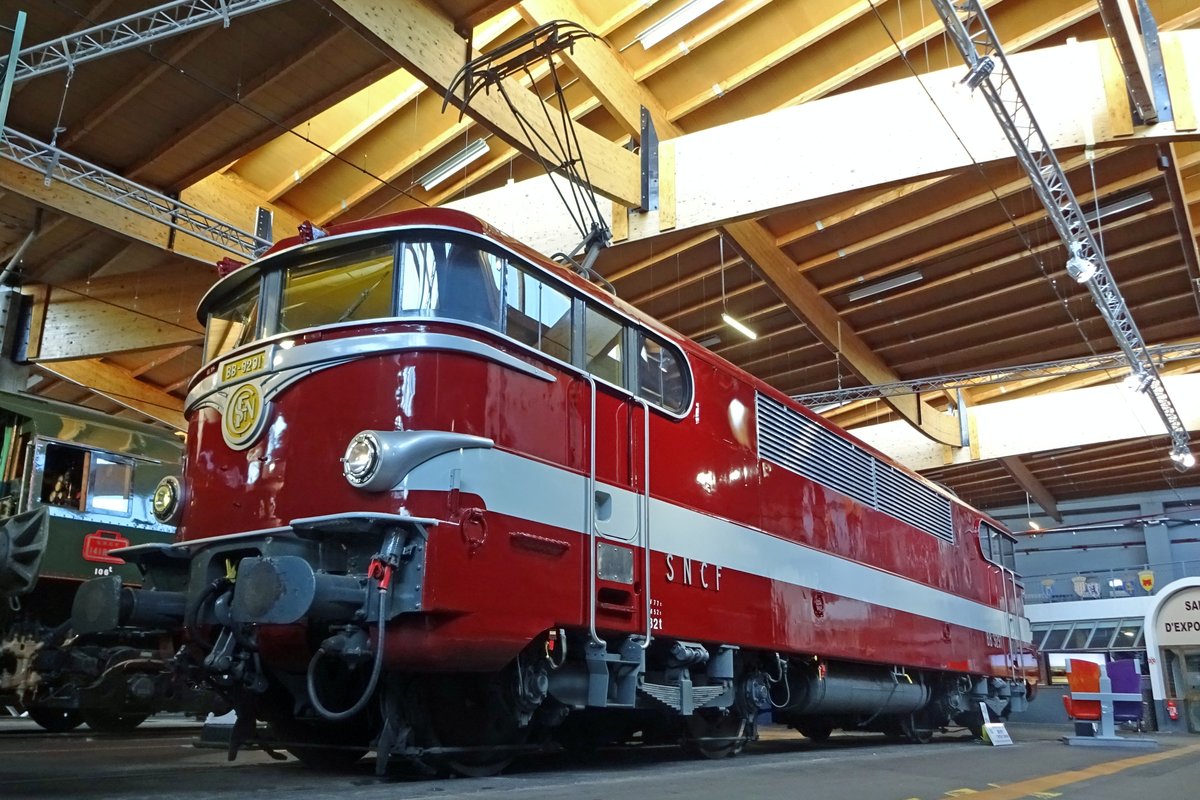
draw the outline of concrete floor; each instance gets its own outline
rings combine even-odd
[[[252,797],[256,800],[302,797],[306,800],[378,800],[400,798],[495,798],[597,800],[619,797],[658,797],[697,800],[815,798],[822,800],[927,800],[973,795],[971,800],[1006,800],[1026,797],[1101,800],[1195,798],[1200,792],[1200,737],[1157,735],[1162,747],[1148,752],[1066,747],[1057,738],[1071,731],[1064,725],[1010,724],[1015,746],[994,749],[960,734],[941,735],[928,745],[894,744],[880,736],[838,735],[818,746],[784,729],[770,729],[740,757],[717,762],[694,760],[675,748],[612,750],[586,756],[549,755],[525,758],[500,777],[481,779],[375,779],[370,760],[343,774],[316,773],[293,761],[278,762],[259,752],[243,753],[235,763],[227,763],[222,752],[192,746],[200,728],[169,719],[153,719],[129,737],[96,736],[84,728],[68,734],[47,735],[26,721],[0,718],[0,798],[105,798],[206,800]]]

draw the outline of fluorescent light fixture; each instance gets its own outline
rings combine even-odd
[[[1098,220],[1143,206],[1153,201],[1153,195],[1149,192],[1143,192],[1085,212],[1084,217],[1085,221],[1092,223]]]
[[[480,158],[491,149],[485,139],[480,138],[472,142],[461,150],[422,176],[418,181],[427,192],[444,181],[456,172]]]
[[[922,280],[924,275],[919,271],[913,271],[895,276],[870,284],[863,286],[848,293],[847,297],[850,302],[854,302]]]
[[[691,0],[638,35],[637,39],[647,49],[662,41],[719,4],[722,0]]]
[[[722,318],[725,323],[739,332],[751,340],[757,339],[757,334],[744,324],[727,313],[723,313]]]
[[[1036,521],[1032,519],[1028,519],[1028,525],[1030,530],[1035,531],[1041,530],[1041,525]]]
[[[716,345],[721,343],[722,340],[719,334],[712,334],[696,341],[699,346],[707,348],[711,348]]]

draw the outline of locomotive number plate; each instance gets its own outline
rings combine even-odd
[[[267,363],[267,352],[265,349],[221,364],[220,382],[225,383],[247,377],[258,373],[266,369]]]

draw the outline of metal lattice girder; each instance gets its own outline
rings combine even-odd
[[[46,181],[57,180],[180,232],[190,235],[231,253],[245,257],[254,257],[271,243],[232,225],[212,217],[197,209],[69,154],[64,151],[6,127],[0,134],[0,156],[16,162],[46,176]]]
[[[1105,259],[1093,236],[1063,171],[1016,81],[990,22],[978,0],[931,0],[950,36],[969,68],[965,82],[983,94],[1064,244],[1072,261],[1096,268],[1087,285],[1096,305],[1130,364],[1132,370],[1146,380],[1146,391],[1172,438],[1174,454],[1188,452],[1189,435],[1162,382],[1154,362],[1117,286]]]
[[[811,407],[833,404],[842,404],[860,400],[937,391],[944,391],[1025,380],[1057,377],[1104,370],[1128,368],[1129,362],[1123,351],[1101,355],[1037,363],[996,369],[975,371],[818,392],[792,395],[792,399]],[[1146,349],[1158,364],[1200,357],[1200,343],[1153,346]]]
[[[282,3],[288,0],[177,0],[153,8],[92,27],[48,42],[23,49],[19,52],[15,81],[19,82],[62,69],[73,69],[78,64],[116,52],[136,47],[207,25],[220,22],[227,27],[230,18]],[[1,71],[9,60],[6,56],[0,63]]]

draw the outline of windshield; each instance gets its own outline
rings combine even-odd
[[[335,323],[388,317],[392,313],[394,246],[389,243],[368,250],[355,252],[288,268],[284,272],[281,308],[276,332],[281,333]]]
[[[259,289],[257,281],[234,297],[232,301],[216,309],[209,314],[206,329],[205,358],[206,363],[236,347],[251,341],[256,338],[258,326],[258,311]]]
[[[403,242],[401,249],[400,314],[449,318],[478,323],[497,330],[501,330],[500,299],[505,263],[505,258],[480,249],[472,242],[453,237],[441,240]]]

